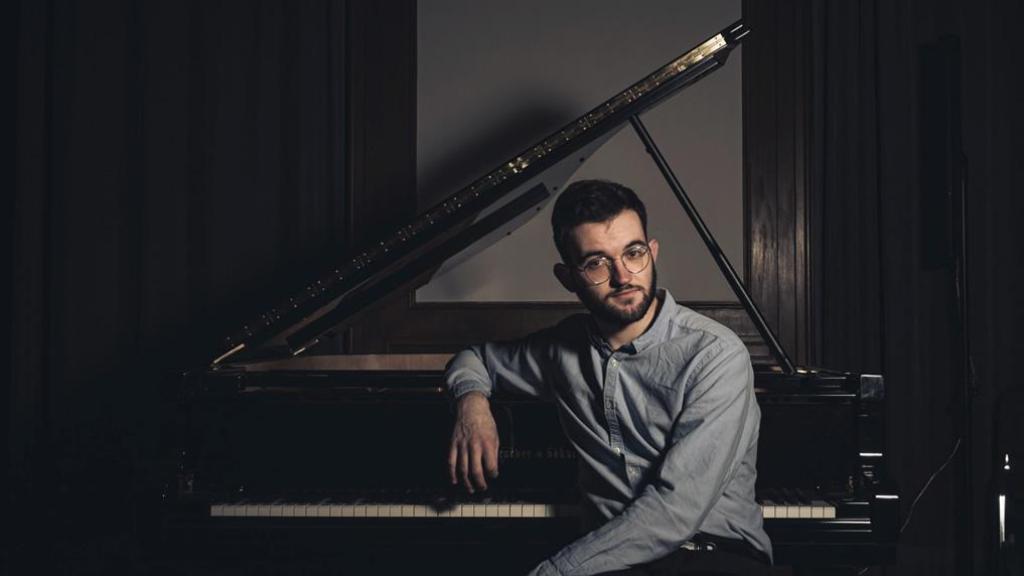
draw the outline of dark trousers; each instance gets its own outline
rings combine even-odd
[[[768,558],[745,541],[713,537],[701,534],[693,540],[699,543],[699,549],[693,550],[682,548],[656,561],[622,570],[605,573],[600,576],[675,576],[679,575],[696,576],[700,575],[709,576],[767,576],[771,570]]]

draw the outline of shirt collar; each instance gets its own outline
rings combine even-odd
[[[620,347],[619,351],[630,354],[637,354],[664,340],[669,331],[671,319],[675,314],[678,305],[667,289],[661,288],[656,292],[661,304],[651,324],[645,332],[631,342]],[[611,347],[601,334],[592,316],[587,324],[590,341],[605,358],[612,353]],[[652,302],[652,305],[657,305],[657,302]]]

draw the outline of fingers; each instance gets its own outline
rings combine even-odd
[[[467,445],[464,442],[459,445],[458,462],[458,476],[462,483],[471,494],[473,491],[469,475],[470,465],[470,459]]]
[[[459,451],[456,442],[453,440],[450,447],[448,459],[448,463],[449,475],[451,484],[455,485],[458,482],[457,475],[458,455]]]
[[[487,485],[483,470],[482,461],[483,454],[485,450],[481,442],[474,442],[470,448],[470,470],[472,479],[476,487],[482,490],[487,490]],[[470,488],[471,494],[474,489]]]
[[[484,469],[488,477],[493,479],[498,477],[498,442],[492,442],[485,446],[483,450],[483,463]]]
[[[448,459],[449,479],[452,484],[462,483],[471,494],[476,490],[488,490],[487,478],[496,478],[498,474],[497,441],[463,441],[453,440],[450,447]]]
[[[462,483],[469,493],[488,489],[487,478],[496,478],[498,474],[498,454],[499,440],[494,420],[486,404],[473,403],[474,398],[459,403],[459,413],[453,431],[448,457],[449,478],[452,484]]]

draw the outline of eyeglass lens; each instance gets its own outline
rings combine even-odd
[[[584,273],[589,281],[596,285],[606,282],[610,279],[612,274],[613,260],[601,257],[585,262],[582,268]],[[637,274],[645,270],[649,262],[649,251],[646,246],[637,246],[625,251],[619,259],[627,271],[632,274]]]

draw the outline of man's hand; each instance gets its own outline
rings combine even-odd
[[[452,436],[448,461],[451,483],[456,485],[461,480],[469,492],[473,493],[475,489],[487,490],[485,475],[493,479],[498,476],[498,456],[499,440],[495,421],[491,412],[487,397],[478,392],[469,392],[458,399],[456,420]]]

